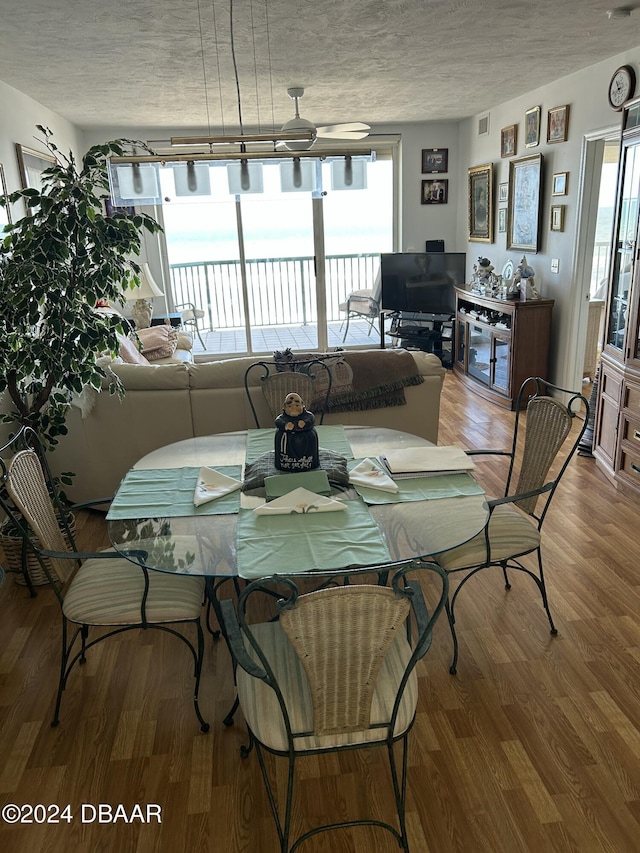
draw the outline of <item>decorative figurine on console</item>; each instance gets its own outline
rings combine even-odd
[[[492,296],[494,291],[497,280],[494,272],[494,267],[488,258],[480,256],[473,268],[474,272],[473,278],[472,291],[484,295]]]
[[[524,301],[529,300],[536,300],[541,298],[540,293],[535,284],[535,275],[534,271],[527,261],[526,256],[523,256],[516,270],[509,293],[510,298],[519,298]]]
[[[292,472],[308,471],[319,467],[319,448],[314,415],[306,409],[301,397],[296,393],[290,393],[285,397],[283,411],[275,420],[276,429],[275,440],[275,467],[280,470]]]

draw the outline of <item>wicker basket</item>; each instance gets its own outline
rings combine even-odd
[[[27,585],[22,569],[22,538],[16,534],[10,533],[4,528],[0,526],[0,547],[5,555],[2,564],[7,572],[15,574],[16,584]],[[46,585],[49,581],[35,554],[29,549],[26,554],[27,570],[33,586],[39,586]],[[71,532],[75,535],[75,517],[70,513],[69,518],[69,525]],[[50,562],[44,558],[52,578],[57,580],[57,576]],[[68,538],[65,533],[65,541]]]

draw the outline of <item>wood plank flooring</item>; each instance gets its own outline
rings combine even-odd
[[[527,577],[513,577],[513,589],[505,592],[500,573],[481,572],[460,596],[457,621],[461,651],[457,676],[448,675],[451,645],[445,618],[437,624],[432,649],[421,664],[419,712],[410,740],[408,820],[412,853],[636,853],[640,848],[640,561],[638,503],[616,493],[589,457],[574,458],[544,526],[545,567],[558,636],[552,637],[534,585]],[[126,634],[97,646],[69,679],[58,729],[50,728],[57,678],[60,628],[57,604],[45,589],[34,599],[10,577],[0,592],[0,804],[70,806],[71,822],[12,825],[0,819],[0,850],[10,853],[98,853],[171,853],[188,850],[222,853],[274,853],[279,846],[254,755],[243,761],[238,751],[245,738],[241,716],[230,729],[221,724],[233,698],[232,676],[226,647],[208,637],[200,707],[212,724],[209,734],[200,734],[192,707],[188,652],[176,640],[153,631]],[[383,753],[370,752],[305,760],[301,767],[294,829],[342,815],[393,816],[390,785]],[[487,403],[446,375],[439,441],[473,447],[507,445],[513,415]],[[399,849],[381,830],[363,828],[315,837],[300,848],[305,853],[382,853]],[[82,822],[82,805],[161,806],[161,823]],[[93,548],[107,544],[103,518],[97,513],[78,518],[81,547]],[[485,486],[495,488],[499,472],[488,470]],[[279,784],[284,784],[283,765],[276,763]]]

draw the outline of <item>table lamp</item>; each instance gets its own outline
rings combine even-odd
[[[135,300],[131,313],[132,318],[135,323],[137,329],[150,327],[153,310],[153,306],[148,300],[154,297],[163,296],[163,292],[156,282],[153,277],[148,263],[141,263],[139,276],[140,285],[128,291],[126,297],[127,301]]]

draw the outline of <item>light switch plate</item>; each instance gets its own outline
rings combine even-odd
[[[557,274],[559,273],[559,259],[556,258],[551,260],[551,272]]]

